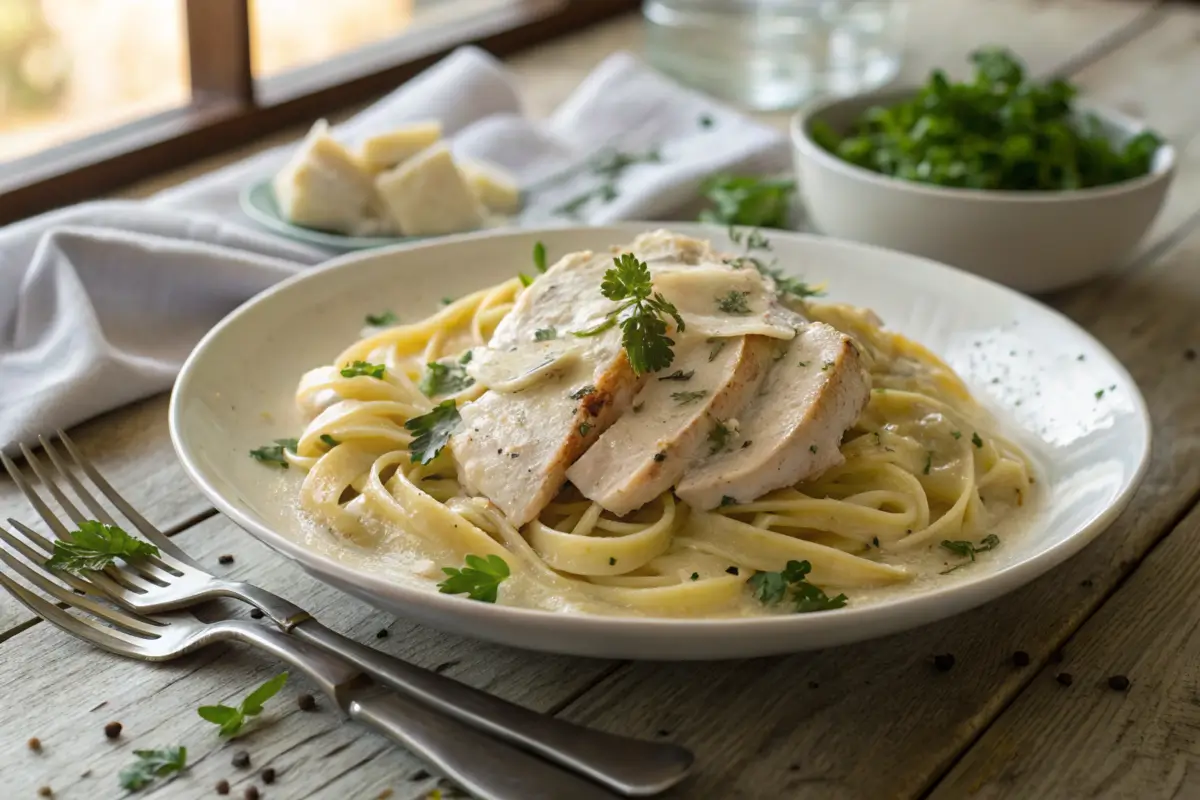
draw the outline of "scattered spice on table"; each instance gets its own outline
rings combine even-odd
[[[1111,675],[1107,681],[1109,688],[1115,691],[1122,692],[1127,691],[1130,686],[1130,681],[1126,675]]]
[[[266,784],[272,784],[275,782],[277,775],[275,768],[271,767],[266,767],[261,774],[262,781]]]
[[[38,737],[32,737],[28,740],[27,745],[29,749],[36,752],[40,752],[42,748],[42,743]]]
[[[261,609],[257,608],[253,608],[250,612],[250,616],[255,619],[261,619],[264,617],[264,613]]]
[[[1065,672],[1061,672],[1056,675],[1056,681],[1063,686],[1071,686],[1073,682],[1073,674]]]
[[[376,634],[376,639],[383,639],[388,637],[389,633],[387,629],[380,629]]]
[[[117,739],[121,734],[123,729],[122,722],[114,721],[107,724],[104,729],[105,736],[109,739]]]
[[[38,797],[51,797],[53,794],[51,787],[47,786],[41,786],[37,791]]]
[[[250,764],[250,754],[245,750],[238,750],[233,755],[231,761],[232,765],[236,768],[247,768]]]
[[[222,778],[216,785],[215,790],[218,795],[228,795],[230,791],[230,785],[228,781]]]
[[[1050,658],[1052,663],[1062,663],[1065,657],[1064,653],[1062,649],[1058,649],[1053,652]]]
[[[657,736],[662,737],[667,737],[671,735],[671,731],[664,729],[659,729],[657,732]]]
[[[218,556],[218,562],[223,565],[227,565],[233,563],[235,559],[232,554],[222,554]]]
[[[939,671],[946,672],[952,669],[956,662],[955,655],[946,653],[944,654],[938,654],[933,657],[933,666]]]
[[[261,794],[256,786],[250,786],[245,789],[244,794],[245,800],[259,800]]]
[[[1197,351],[1193,348],[1187,348],[1184,352],[1184,356],[1185,360],[1191,361],[1195,361],[1197,358]]]
[[[1024,667],[1029,665],[1031,660],[1029,654],[1021,649],[1013,653],[1012,658],[1012,662],[1015,667]]]
[[[808,681],[808,688],[815,690],[819,688],[819,683],[816,681]]]
[[[314,696],[308,693],[305,693],[298,696],[297,701],[297,705],[301,711],[312,711],[316,709],[316,702]]]
[[[431,777],[430,773],[423,769],[420,769],[411,776],[410,780],[416,782],[425,780]]]

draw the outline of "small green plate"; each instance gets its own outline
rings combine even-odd
[[[381,236],[351,236],[294,225],[283,217],[276,201],[271,181],[267,179],[248,186],[242,190],[239,196],[240,205],[244,213],[261,225],[292,239],[327,248],[348,251],[374,248],[419,240],[425,237]]]

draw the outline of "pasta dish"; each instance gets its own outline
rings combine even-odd
[[[306,471],[298,503],[316,525],[353,546],[405,553],[416,579],[471,599],[556,610],[677,617],[709,617],[821,611],[854,604],[865,591],[965,568],[999,544],[997,525],[1029,501],[1034,482],[1026,455],[1002,434],[952,370],[924,347],[884,328],[872,311],[813,299],[819,293],[767,262],[769,244],[756,233],[741,234],[742,253],[716,253],[709,243],[659,230],[606,253],[570,253],[547,265],[544,251],[534,251],[538,270],[458,298],[420,322],[383,320],[335,359],[302,375],[295,398],[308,426],[284,455],[288,464]]]

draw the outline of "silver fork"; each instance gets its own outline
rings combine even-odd
[[[275,629],[238,618],[206,623],[184,612],[149,615],[138,614],[79,595],[52,579],[64,576],[46,569],[31,546],[0,526],[0,560],[30,584],[69,608],[65,609],[29,590],[0,570],[0,584],[31,611],[65,631],[113,653],[147,661],[166,661],[218,642],[233,641],[249,644],[267,651],[305,674],[345,713],[418,755],[474,796],[491,800],[525,800],[529,798],[585,798],[595,800],[616,796],[596,784],[477,731],[410,698],[384,688],[344,660]],[[22,533],[38,548],[49,542],[22,526]],[[89,582],[76,578],[66,582],[74,589],[87,589]]]
[[[442,675],[396,659],[336,633],[287,600],[248,583],[213,576],[152,525],[112,488],[63,431],[57,433],[74,463],[146,539],[160,548],[160,555],[87,575],[92,588],[71,586],[93,592],[99,591],[127,609],[147,613],[175,610],[217,597],[237,598],[257,607],[283,631],[340,657],[380,683],[485,731],[576,771],[626,796],[649,796],[663,791],[686,778],[694,760],[690,751],[678,745],[646,741],[597,731],[516,705]],[[97,498],[86,489],[51,442],[38,437],[58,475],[100,523],[117,524]],[[28,500],[57,537],[68,541],[71,534],[0,448],[0,461]],[[35,474],[76,526],[88,519],[78,510],[34,453],[22,444],[21,451]],[[48,556],[53,545],[11,518],[9,522],[28,537],[32,533]]]

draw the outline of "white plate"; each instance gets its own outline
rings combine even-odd
[[[812,281],[827,281],[830,299],[873,307],[890,327],[924,343],[947,360],[1033,456],[1042,496],[1025,532],[939,585],[879,603],[814,614],[721,620],[687,620],[570,615],[475,602],[401,584],[374,566],[359,567],[334,554],[331,537],[306,530],[295,511],[299,471],[269,469],[249,458],[246,451],[277,438],[296,436],[303,424],[291,403],[297,380],[306,369],[327,363],[358,336],[364,314],[391,308],[408,321],[435,311],[442,296],[457,296],[530,270],[532,244],[541,239],[552,258],[569,251],[620,244],[654,225],[633,223],[612,227],[473,234],[344,257],[278,285],[239,308],[206,336],[186,363],[176,385],[170,409],[171,437],[186,469],[215,505],[263,542],[298,561],[315,576],[390,612],[450,631],[519,647],[586,656],[655,659],[741,658],[827,647],[908,629],[974,607],[1032,580],[1081,549],[1113,520],[1126,503],[1147,465],[1151,429],[1143,399],[1125,369],[1094,339],[1058,313],[1004,287],[924,259],[872,247],[798,234],[771,233],[779,265]],[[729,246],[722,230],[682,224],[671,227]]]

